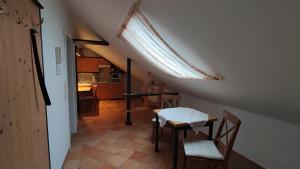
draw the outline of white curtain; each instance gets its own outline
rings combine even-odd
[[[121,33],[121,36],[133,46],[141,55],[145,57],[148,61],[167,73],[173,76],[180,78],[191,78],[200,79],[207,78],[207,75],[200,71],[184,60],[169,46],[167,45],[150,24],[140,10],[137,10],[132,16],[129,20],[126,26]]]

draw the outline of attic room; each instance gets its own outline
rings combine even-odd
[[[174,0],[0,0],[0,124],[0,169],[177,169],[299,169],[300,132],[300,58],[299,54],[300,34],[299,9],[300,1],[260,0],[192,0],[186,1]]]

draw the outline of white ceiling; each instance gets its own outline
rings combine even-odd
[[[135,66],[133,72],[140,77],[144,77],[145,71],[150,71],[180,91],[189,94],[271,117],[300,124],[300,45],[300,24],[299,20],[300,14],[300,1],[288,0],[225,0],[189,0],[185,1],[179,0],[142,0],[141,9],[153,25],[162,36],[178,53],[197,66],[210,73],[219,73],[225,77],[224,81],[176,79],[162,72],[147,62],[124,42],[115,37],[123,20],[134,1],[130,0],[65,0],[73,13],[78,25],[77,36],[83,38],[92,38],[96,36],[102,36],[111,43],[111,47],[102,47],[90,46],[91,49],[110,60],[115,64],[125,69],[126,57],[133,58]]]

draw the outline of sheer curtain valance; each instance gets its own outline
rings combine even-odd
[[[117,36],[123,38],[135,49],[148,61],[160,69],[173,76],[180,78],[206,79],[211,79],[220,80],[222,77],[209,75],[203,71],[197,68],[184,59],[172,48],[167,44],[154,28],[149,22],[142,12],[138,7],[139,3],[134,3],[128,15],[125,19]]]

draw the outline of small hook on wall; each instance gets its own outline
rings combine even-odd
[[[19,13],[16,9],[15,14],[15,19],[16,23],[22,27],[28,27],[29,25],[24,23],[23,18],[22,16],[19,16]]]
[[[7,2],[4,0],[1,0],[0,7],[0,16],[6,16],[10,15],[11,12],[6,10],[5,4],[6,6]]]
[[[33,26],[31,27],[36,29],[43,24],[44,20],[44,18],[41,18],[41,19],[40,23],[36,24],[33,23],[32,25]]]
[[[40,26],[43,24],[44,20],[42,17],[40,23],[36,24],[33,23],[33,21],[32,21],[32,25],[31,29],[32,29],[36,32],[34,33],[39,33],[39,31],[38,31]]]
[[[0,0],[0,17],[5,16],[12,14],[14,17],[16,24],[20,26],[21,27],[34,29],[36,33],[37,32],[38,33],[37,29],[41,26],[44,21],[43,17],[40,22],[41,23],[35,24],[32,17],[31,20],[32,18],[31,24],[25,23],[24,18],[28,18],[28,14],[26,11],[22,16],[18,10],[12,11],[7,10],[6,6],[7,4],[6,0]]]

